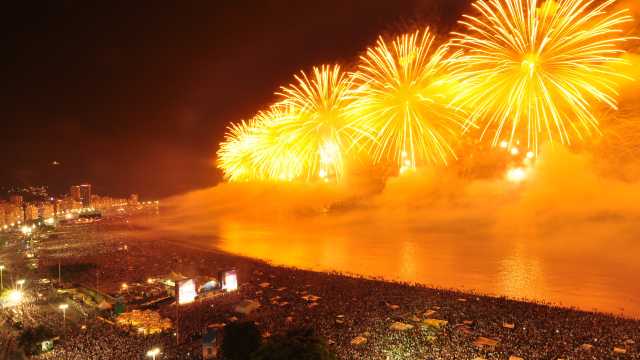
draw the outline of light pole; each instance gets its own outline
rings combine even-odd
[[[151,357],[153,359],[151,360],[156,360],[156,357],[159,353],[160,355],[160,349],[156,347],[146,352],[147,357]]]
[[[5,266],[4,265],[0,265],[0,291],[4,290],[3,281],[3,271],[5,268]]]
[[[59,309],[62,310],[63,314],[63,333],[67,334],[66,333],[66,311],[68,307],[68,304],[64,303],[59,305]]]

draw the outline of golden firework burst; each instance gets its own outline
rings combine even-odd
[[[435,47],[435,37],[427,30],[401,35],[389,42],[380,37],[374,47],[368,49],[360,59],[358,70],[354,74],[354,89],[350,94],[352,102],[349,106],[349,115],[354,121],[349,125],[357,130],[358,135],[370,134],[373,141],[368,141],[375,161],[390,159],[396,162],[401,172],[405,170],[415,168],[418,164],[442,162],[446,163],[448,158],[455,157],[450,141],[460,133],[463,121],[462,114],[448,105],[448,97],[452,94],[453,83],[448,75],[448,62],[457,54],[451,54],[446,46]],[[357,141],[367,141],[366,137],[361,136]]]
[[[593,108],[594,101],[616,109],[617,85],[622,76],[612,68],[623,61],[621,44],[630,39],[622,33],[621,26],[633,20],[626,10],[613,10],[614,0],[608,0],[596,5],[591,0],[564,0],[541,3],[537,0],[480,0],[472,4],[478,15],[473,16],[465,15],[461,22],[467,29],[466,33],[455,33],[450,46],[463,50],[465,54],[454,59],[453,77],[464,84],[454,100],[455,104],[469,110],[470,116],[466,126],[477,124],[483,129],[482,136],[492,133],[492,145],[505,139],[510,143],[526,136],[528,147],[537,153],[539,145],[544,142],[559,142],[569,145],[574,138],[581,139],[599,129]]]
[[[319,178],[326,180],[334,177],[338,180],[342,177],[344,169],[345,153],[350,145],[352,137],[344,112],[347,101],[347,94],[351,85],[351,79],[338,65],[326,66],[314,67],[310,76],[303,72],[295,76],[296,82],[286,87],[282,87],[278,95],[282,96],[279,106],[285,106],[291,115],[278,125],[280,130],[287,133],[287,137],[291,140],[290,148],[301,160],[304,170],[303,176],[308,179]]]

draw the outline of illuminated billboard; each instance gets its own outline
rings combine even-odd
[[[178,281],[176,285],[178,290],[176,291],[177,297],[177,304],[185,304],[193,302],[197,296],[195,280],[193,279],[187,279]]]
[[[223,273],[223,277],[222,278],[223,284],[222,288],[227,291],[234,291],[238,289],[238,285],[237,276],[236,270],[231,270]]]

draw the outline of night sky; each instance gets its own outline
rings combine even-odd
[[[2,42],[0,101],[0,186],[50,185],[53,193],[65,192],[69,185],[82,182],[92,183],[96,193],[121,196],[136,192],[145,197],[162,197],[212,185],[220,181],[221,175],[214,167],[214,154],[229,122],[249,117],[273,100],[273,92],[292,81],[292,73],[325,63],[354,64],[359,53],[381,33],[390,34],[413,29],[418,25],[434,24],[445,35],[468,5],[468,0],[421,0],[225,1],[36,1],[21,5],[3,6],[0,24]]]

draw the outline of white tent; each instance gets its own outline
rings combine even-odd
[[[108,302],[103,300],[102,302],[98,304],[98,308],[101,310],[107,310],[112,309],[112,305]]]

